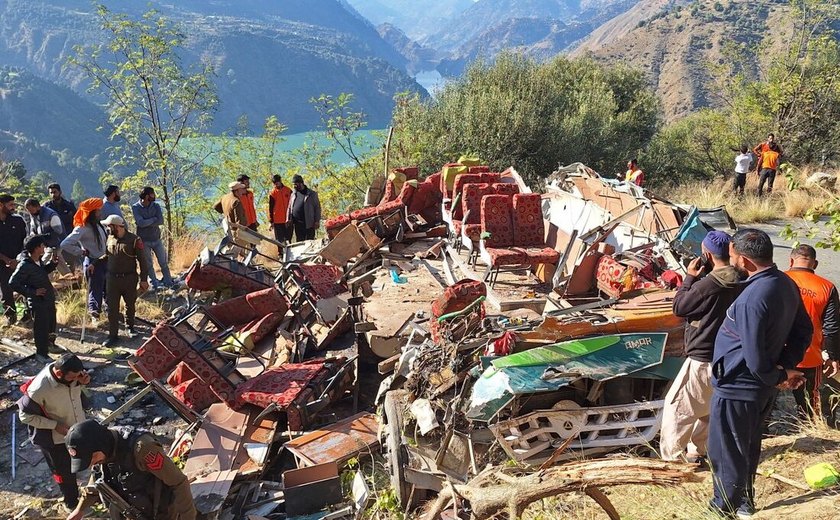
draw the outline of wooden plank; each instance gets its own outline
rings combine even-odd
[[[395,367],[401,356],[401,354],[397,354],[378,363],[378,373],[382,375],[387,374],[393,371]]]
[[[376,415],[368,412],[363,412],[315,431],[307,433],[288,442],[284,445],[285,449],[289,450],[304,467],[333,462],[339,465],[356,456],[369,454],[379,446],[378,433],[379,424]]]
[[[234,463],[238,453],[247,424],[247,415],[233,410],[224,403],[215,403],[208,409],[200,428],[195,437],[191,451],[184,468],[184,474],[189,478],[199,475],[204,475],[214,472],[225,472],[234,468]]]
[[[360,233],[356,225],[351,224],[343,228],[319,253],[322,258],[329,263],[337,267],[343,268],[353,258],[369,249],[368,245]]]

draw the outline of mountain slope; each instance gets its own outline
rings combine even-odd
[[[716,3],[683,1],[643,0],[633,9],[611,21],[592,33],[571,55],[576,56],[588,55],[600,61],[612,63],[625,63],[645,70],[652,85],[662,100],[666,121],[672,121],[700,108],[719,105],[722,101],[716,91],[709,64],[722,63],[727,47],[734,43],[740,46],[745,55],[742,63],[748,72],[756,74],[761,60],[772,56],[774,52],[783,52],[782,45],[792,24],[787,2],[781,0],[758,3],[742,0],[722,0]],[[750,48],[763,49],[758,57],[749,59]]]
[[[474,3],[470,0],[347,0],[356,10],[377,26],[387,23],[397,27],[413,40],[419,40],[438,31],[442,26],[457,18]]]
[[[308,100],[321,94],[355,93],[354,107],[368,114],[371,126],[382,126],[390,119],[394,95],[403,91],[422,92],[422,88],[403,72],[405,59],[380,37],[372,25],[346,6],[342,0],[282,0],[181,0],[177,3],[157,0],[150,4],[181,25],[189,43],[182,56],[186,63],[209,58],[216,67],[220,103],[213,130],[231,129],[243,113],[255,128],[269,115],[275,114],[294,131],[309,130],[318,124],[318,119]],[[0,63],[24,67],[44,78],[83,91],[84,79],[79,72],[62,66],[74,45],[101,42],[103,37],[87,0],[0,0]],[[133,0],[125,2],[111,0],[105,3],[115,10],[137,16],[147,9],[147,1]]]

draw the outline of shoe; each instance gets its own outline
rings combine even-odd
[[[117,336],[110,336],[100,345],[103,347],[110,347],[114,346],[118,343],[119,339]]]
[[[54,354],[59,355],[64,354],[67,350],[53,343],[49,345],[48,350],[50,354]]]
[[[36,360],[41,363],[46,364],[53,362],[53,359],[48,355],[36,354],[35,357]]]
[[[736,518],[741,519],[750,519],[754,517],[755,511],[754,507],[742,505],[738,510],[735,515]]]

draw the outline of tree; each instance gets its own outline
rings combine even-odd
[[[103,95],[106,101],[109,135],[114,144],[110,151],[112,172],[119,172],[126,168],[136,169],[136,173],[123,178],[122,185],[126,191],[148,184],[157,186],[164,207],[168,249],[171,253],[174,234],[184,226],[188,209],[185,203],[186,196],[191,190],[204,189],[197,171],[198,163],[186,160],[181,152],[185,139],[198,134],[208,124],[217,102],[211,79],[212,69],[207,65],[201,65],[189,70],[181,63],[178,53],[186,38],[178,27],[154,10],[147,11],[139,21],[110,11],[104,6],[98,5],[97,14],[108,41],[100,46],[77,46],[68,63],[83,71],[91,83],[90,89]]]
[[[82,200],[86,199],[86,193],[79,179],[75,179],[72,186],[71,195],[71,199],[77,203]]]

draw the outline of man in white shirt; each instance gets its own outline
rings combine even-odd
[[[750,171],[750,167],[753,160],[753,156],[750,152],[748,146],[742,145],[740,150],[740,154],[735,157],[735,179],[734,184],[735,194],[739,196],[743,196],[747,173]]]

